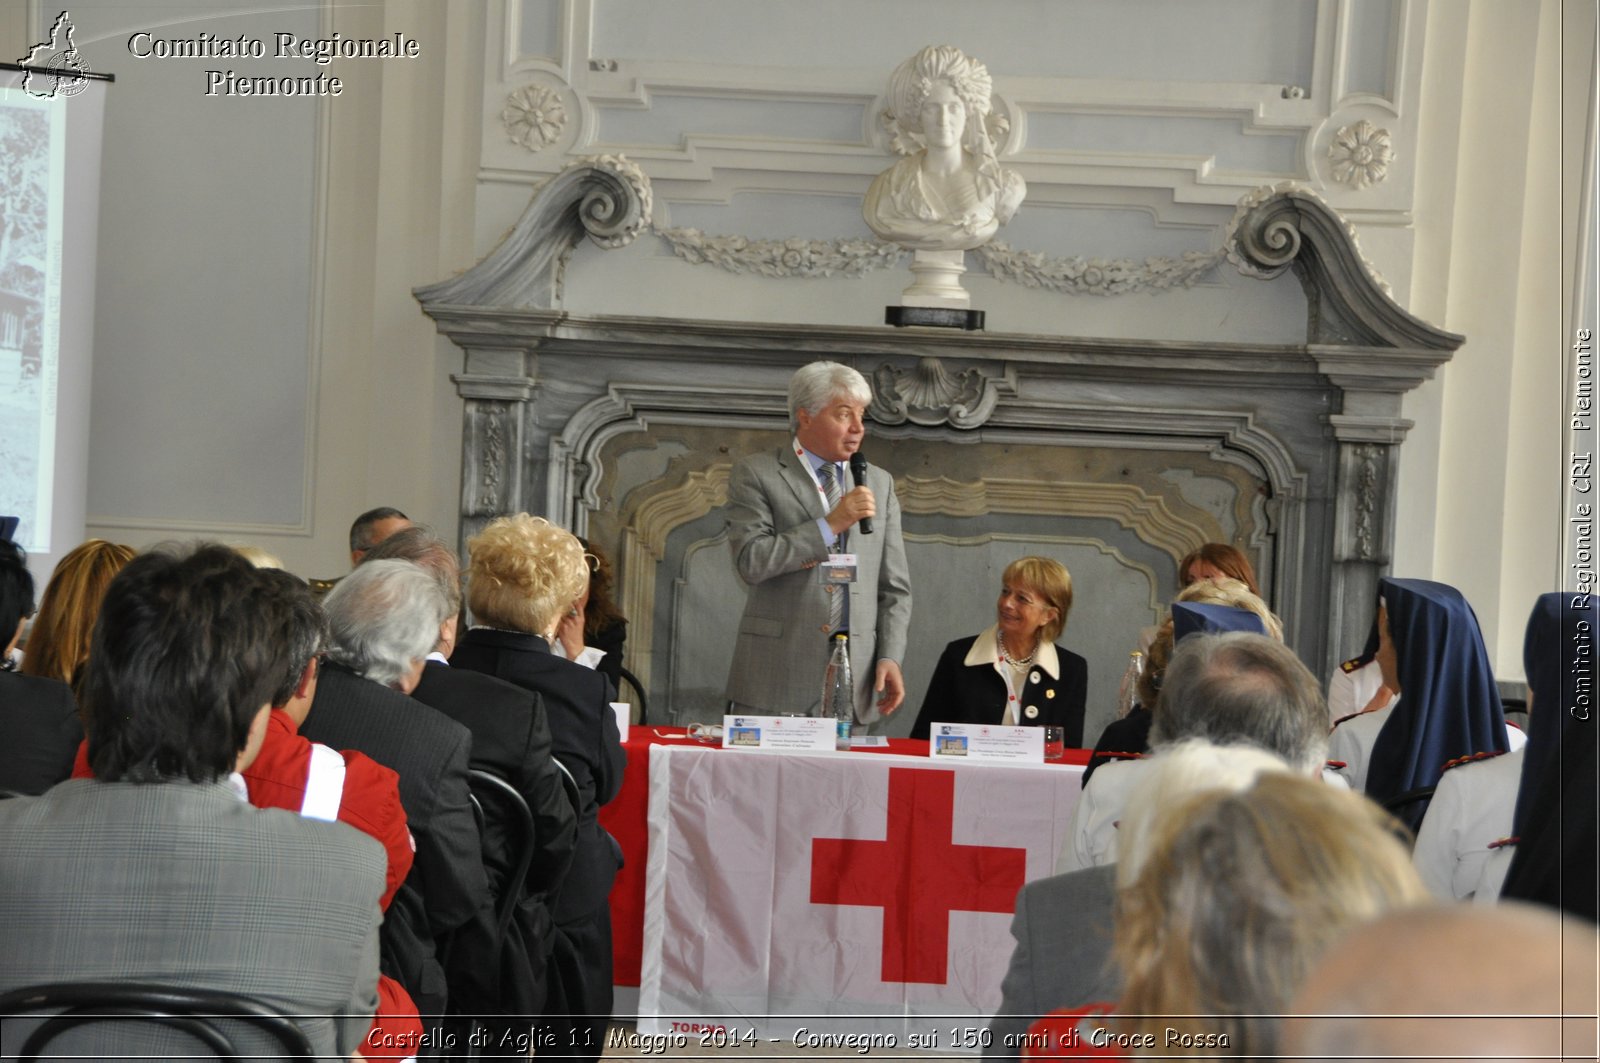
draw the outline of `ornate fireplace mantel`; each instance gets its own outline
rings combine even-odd
[[[856,366],[874,383],[872,447],[896,478],[908,517],[925,514],[928,544],[977,541],[965,520],[1017,523],[1017,541],[1045,540],[1108,558],[1108,572],[1143,573],[1152,609],[1170,596],[1170,567],[1189,547],[1229,531],[1259,561],[1264,587],[1302,657],[1324,672],[1367,632],[1377,577],[1386,573],[1392,544],[1397,451],[1411,425],[1400,416],[1401,398],[1448,360],[1463,338],[1430,326],[1400,308],[1364,263],[1349,225],[1311,193],[1290,186],[1261,191],[1242,202],[1228,240],[1228,256],[1242,271],[1268,279],[1293,270],[1308,296],[1307,343],[1284,345],[1126,340],[610,316],[582,318],[555,308],[562,269],[572,247],[585,236],[610,247],[630,239],[649,222],[649,182],[627,161],[604,157],[573,166],[542,187],[503,244],[462,276],[415,291],[423,309],[466,355],[456,383],[465,402],[461,526],[463,540],[496,515],[521,510],[545,514],[617,552],[630,628],[630,668],[648,677],[653,703],[671,702],[691,667],[670,642],[734,603],[696,602],[685,576],[703,548],[721,541],[717,517],[729,462],[786,431],[785,384],[797,366],[824,356]],[[1178,489],[1208,472],[1231,485],[1211,511]]]

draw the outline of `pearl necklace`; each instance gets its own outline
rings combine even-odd
[[[1037,651],[1037,647],[1025,657],[1014,657],[1010,655],[1005,644],[1004,635],[997,632],[997,641],[1000,653],[1001,659],[1008,664],[1017,667],[1025,667],[1031,664]]]

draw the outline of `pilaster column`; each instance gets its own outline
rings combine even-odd
[[[469,347],[465,349],[465,371],[451,376],[464,403],[459,547],[464,550],[465,542],[497,516],[523,511],[523,486],[528,476],[524,433],[528,408],[535,394],[537,355],[524,349]]]

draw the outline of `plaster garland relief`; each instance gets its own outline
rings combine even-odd
[[[689,263],[715,266],[736,275],[751,274],[783,279],[854,278],[873,271],[896,266],[905,253],[899,245],[864,239],[823,241],[802,239],[762,240],[736,235],[712,236],[692,228],[652,228],[656,235],[666,240],[676,255]],[[1063,294],[1116,295],[1191,287],[1224,258],[1226,252],[1187,252],[1179,258],[1115,259],[1055,258],[1038,253],[1014,249],[1001,241],[973,250],[996,279]]]
[[[620,155],[602,155],[573,160],[563,171],[586,165],[605,169],[630,186],[633,203],[620,202],[608,189],[591,189],[579,208],[590,238],[603,247],[622,247],[648,229],[667,242],[677,257],[696,265],[711,265],[736,275],[753,274],[776,279],[856,278],[872,271],[897,266],[906,252],[896,244],[866,239],[809,240],[804,238],[760,239],[737,235],[710,235],[691,227],[659,227],[653,223],[653,192],[649,178],[637,164]],[[1226,258],[1242,274],[1268,280],[1287,269],[1298,251],[1298,234],[1286,229],[1265,234],[1283,265],[1263,268],[1239,250],[1241,227],[1250,212],[1280,192],[1327,206],[1325,199],[1301,182],[1287,181],[1255,188],[1239,200],[1220,247],[1212,251],[1189,251],[1176,258],[1155,255],[1144,260],[1057,258],[995,242],[973,250],[996,280],[1064,294],[1105,296],[1160,292],[1192,287]],[[1361,263],[1379,289],[1392,298],[1392,289],[1361,251],[1355,227],[1345,220],[1342,227]]]
[[[1062,294],[1106,296],[1161,292],[1192,287],[1224,260],[1232,262],[1241,274],[1267,280],[1281,273],[1294,258],[1294,235],[1283,234],[1283,268],[1263,269],[1238,252],[1239,228],[1249,212],[1281,191],[1326,205],[1322,197],[1305,184],[1289,181],[1255,189],[1240,199],[1221,247],[1212,251],[1189,251],[1176,258],[1161,256],[1137,259],[1057,258],[995,242],[972,250],[992,276],[1001,281]],[[738,235],[709,235],[696,228],[662,228],[651,225],[652,231],[668,243],[675,255],[693,264],[714,266],[736,275],[753,274],[779,279],[854,278],[875,270],[896,267],[905,252],[896,244],[863,239],[822,241],[799,238],[762,240]],[[1393,291],[1363,254],[1361,260],[1375,284],[1391,297]],[[1360,255],[1359,243],[1354,226],[1346,222],[1343,229]]]

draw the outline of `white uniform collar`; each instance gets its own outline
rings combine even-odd
[[[999,657],[998,624],[991,626],[978,636],[962,663],[967,666],[976,666],[986,664],[995,664]],[[1053,643],[1041,640],[1032,663],[1034,667],[1047,673],[1053,679],[1060,679],[1059,660]]]

